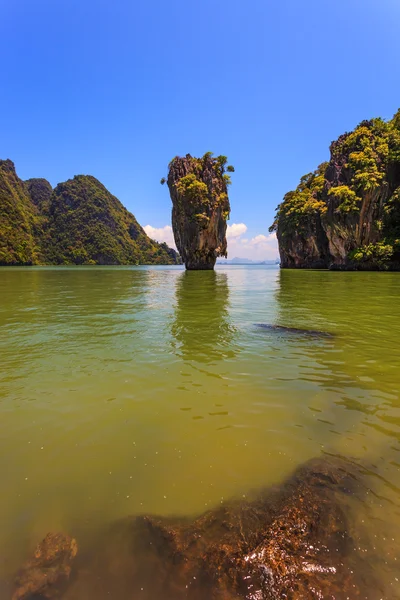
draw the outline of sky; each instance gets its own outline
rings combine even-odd
[[[267,232],[276,208],[286,192],[296,187],[301,176],[329,158],[329,143],[368,117],[390,118],[400,106],[400,3],[396,0],[228,0],[156,0],[145,2],[130,0],[2,0],[0,15],[0,110],[1,118],[0,157],[13,159],[20,178],[45,177],[53,186],[78,174],[93,174],[127,207],[154,238],[172,243],[171,206],[167,186],[160,186],[160,178],[167,175],[167,165],[174,156],[189,153],[200,157],[207,151],[226,155],[235,167],[230,190],[231,214],[227,232],[229,257],[272,259],[278,257],[276,238]]]

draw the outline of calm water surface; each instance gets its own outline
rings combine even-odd
[[[367,597],[400,599],[400,274],[279,271],[276,267],[218,267],[216,272],[184,272],[180,267],[126,268],[38,268],[0,269],[0,478],[0,579],[7,582],[35,543],[51,530],[65,530],[75,535],[84,548],[102,525],[130,514],[146,513],[196,515],[234,496],[244,496],[257,487],[280,483],[303,461],[324,453],[343,456],[365,465],[368,484],[363,502],[351,517],[364,534],[366,562],[383,583]],[[335,336],[321,339],[258,328],[256,322],[331,332]]]

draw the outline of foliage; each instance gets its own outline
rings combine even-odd
[[[296,190],[288,192],[284,197],[283,202],[278,206],[276,218],[269,231],[276,231],[279,221],[283,229],[291,228],[300,229],[304,228],[309,222],[310,218],[315,217],[317,214],[322,215],[327,212],[327,204],[322,200],[320,195],[322,191],[324,182],[323,174],[327,165],[323,162],[314,173],[307,174],[302,177]]]
[[[194,219],[200,226],[204,228],[207,227],[208,224],[210,220],[210,217],[207,215],[203,213],[198,213],[194,215]]]
[[[14,165],[10,160],[0,161],[0,265],[24,265],[37,264],[40,260],[40,250],[37,239],[41,231],[41,224],[37,209],[31,201],[26,185],[17,176]]]
[[[400,109],[392,120],[386,121],[379,118],[361,122],[353,131],[340,136],[330,147],[331,156],[329,163],[323,163],[317,170],[302,177],[296,189],[287,193],[278,208],[270,231],[277,231],[280,243],[287,244],[301,234],[305,245],[309,236],[317,237],[317,231],[326,236],[334,229],[341,239],[350,259],[361,264],[371,263],[382,267],[399,252],[396,240],[400,239]],[[325,249],[329,241],[325,238]]]
[[[228,159],[223,154],[215,157],[210,151],[200,158],[187,154],[181,157],[176,157],[170,162],[168,177],[168,185],[173,206],[172,215],[173,228],[176,235],[176,242],[183,261],[188,269],[213,269],[217,256],[225,256],[227,247],[226,234],[226,221],[229,217],[230,209],[228,194],[228,186],[230,182],[230,175],[224,172]]]
[[[175,251],[150,239],[134,218],[123,206],[99,181],[89,176],[78,176],[58,186],[54,191],[45,179],[36,179],[23,182],[17,177],[12,161],[0,161],[0,265],[37,264],[171,264],[180,261]]]
[[[362,199],[356,195],[357,194],[346,185],[334,187],[329,190],[328,195],[334,198],[339,201],[339,205],[337,206],[336,211],[343,213],[356,212],[360,210],[360,203]]]
[[[389,239],[394,240],[400,239],[400,185],[394,191],[386,203],[384,207],[383,222],[383,229],[386,235]]]
[[[87,264],[93,261],[97,264],[169,264],[174,261],[163,246],[149,238],[131,213],[94,177],[81,175],[57,186],[54,191],[49,214],[50,243],[47,252],[49,262],[59,264]]]
[[[177,179],[174,184],[176,189],[182,197],[197,206],[203,205],[208,207],[208,211],[216,204],[222,205],[229,203],[227,191],[227,186],[231,185],[231,178],[225,171],[225,166],[228,160],[227,156],[221,155],[215,158],[212,152],[206,152],[202,158],[193,157],[189,154],[183,159],[176,157],[170,162],[170,172],[178,161],[185,160],[185,169],[189,171],[186,175]],[[234,171],[233,167],[229,166],[230,172]]]
[[[224,169],[226,164],[228,160],[227,156],[221,155],[219,155],[216,160],[217,160],[218,165],[223,169]]]
[[[204,169],[211,168],[217,173],[215,174],[224,175],[225,171],[231,173],[235,172],[234,166],[230,165],[226,166],[228,161],[227,156],[221,155],[214,157],[212,152],[210,151],[204,154],[202,158],[197,158],[193,157],[188,153],[185,158],[189,160],[191,164],[191,173],[195,174],[197,178],[201,180],[202,174]],[[168,166],[171,170],[176,161],[180,160],[180,157],[176,156],[170,162]],[[166,182],[166,179],[164,176],[159,183],[163,184]],[[227,178],[228,186],[231,182]]]
[[[164,185],[166,182],[166,178],[164,177],[162,177],[160,181],[161,185]]]
[[[176,185],[177,189],[180,193],[188,198],[193,201],[197,201],[204,202],[207,200],[208,192],[208,188],[206,184],[202,181],[196,177],[195,173],[190,173],[183,177],[178,181]]]
[[[394,248],[392,244],[386,243],[386,241],[382,241],[377,243],[365,245],[355,249],[349,255],[350,259],[357,263],[363,264],[368,264],[372,266],[376,266],[378,268],[384,268],[393,256]]]
[[[49,208],[52,194],[52,187],[49,182],[45,179],[39,178],[34,179],[30,179],[25,182],[30,198],[37,208],[41,212],[47,213]]]
[[[400,138],[396,132],[393,121],[386,122],[379,118],[368,121],[364,121],[352,132],[341,137],[333,146],[333,157],[344,156],[347,160],[347,166],[351,171],[351,187],[357,193],[372,191],[380,185],[385,176],[389,161],[393,159],[393,151],[400,150]]]

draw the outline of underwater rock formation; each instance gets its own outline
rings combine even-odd
[[[343,561],[352,546],[345,512],[341,507],[336,494],[354,484],[341,463],[313,461],[301,468],[277,495],[271,494],[252,502],[240,502],[210,512],[190,523],[184,524],[165,519],[143,518],[150,546],[160,562],[157,572],[161,578],[160,589],[170,590],[170,598],[206,598],[276,600],[283,598],[310,599],[355,596],[357,592],[357,582]]]
[[[32,558],[27,561],[23,566],[15,581],[16,588],[11,600],[28,600],[34,598],[54,598],[59,596],[63,591],[68,582],[71,572],[71,564],[77,553],[78,549],[76,540],[62,533],[49,533],[37,547]]]
[[[128,518],[115,523],[96,544],[90,564],[84,566],[66,593],[65,600],[104,600],[108,598],[152,600],[157,597],[166,600],[280,600],[285,597],[294,600],[334,600],[365,597],[371,584],[360,554],[356,552],[349,520],[349,498],[364,494],[359,468],[347,461],[330,457],[310,461],[303,465],[282,486],[264,491],[252,500],[232,501],[216,508],[193,520],[145,516]]]
[[[305,337],[326,338],[332,338],[333,334],[323,331],[309,329],[305,329],[283,326],[278,325],[261,323],[258,323],[254,325],[261,329],[271,332],[275,332],[285,334],[290,334],[297,335]]]
[[[209,151],[201,158],[195,158],[188,154],[184,157],[174,157],[169,166],[169,172],[167,181],[173,206],[172,211],[172,224],[176,245],[187,270],[206,270],[213,269],[218,256],[227,257],[227,245],[226,236],[227,222],[230,212],[230,206],[228,196],[228,186],[230,182],[230,176],[224,171],[227,160],[226,156],[220,156],[215,159]],[[235,171],[231,165],[225,168],[229,172]],[[165,179],[160,180],[164,183]]]
[[[288,192],[278,207],[275,221],[270,230],[276,230],[278,241],[282,268],[375,269],[400,269],[400,110],[390,122],[378,118],[361,122],[352,132],[341,135],[330,147],[330,160],[320,165],[317,170],[302,177],[296,190]]]

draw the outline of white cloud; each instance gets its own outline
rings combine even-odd
[[[236,224],[234,223],[231,225],[228,224],[227,229],[226,236],[228,240],[231,239],[237,238],[244,234],[247,230],[247,226],[243,223]]]
[[[244,223],[234,223],[227,226],[228,254],[228,258],[232,259],[233,257],[248,258],[254,260],[274,260],[279,256],[276,234],[272,233],[267,235],[262,234],[258,234],[251,238],[245,237],[241,237],[247,232],[248,228]],[[147,225],[143,228],[149,237],[159,242],[165,242],[171,247],[176,249],[173,234],[172,227],[168,225],[160,228],[156,228],[150,225]]]
[[[256,245],[268,243],[269,239],[268,237],[262,234],[259,234],[250,240],[250,244],[252,245]]]
[[[170,247],[176,249],[173,233],[172,227],[168,225],[160,228],[156,228],[150,225],[143,226],[143,228],[148,236],[153,239],[159,242],[165,242]]]
[[[231,258],[237,257],[242,258],[246,258],[254,260],[275,260],[278,256],[278,248],[276,234],[272,233],[268,235],[259,234],[251,238],[243,238],[242,236],[248,229],[244,223],[228,225],[227,235],[228,245],[228,257]]]

